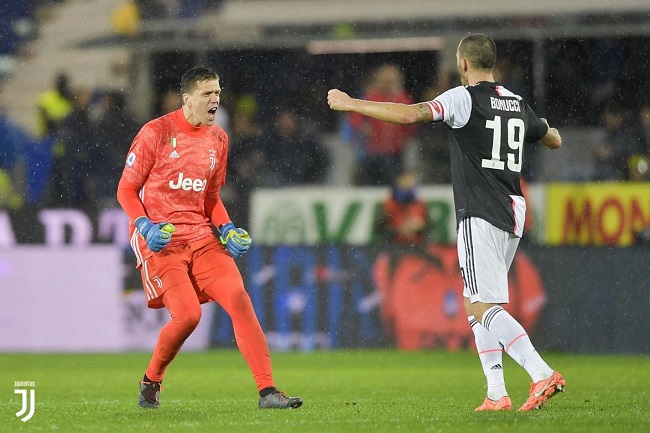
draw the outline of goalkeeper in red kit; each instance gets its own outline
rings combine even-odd
[[[181,80],[180,91],[183,103],[182,108],[146,123],[133,140],[117,190],[118,201],[130,219],[130,242],[136,258],[149,308],[167,308],[172,318],[161,330],[150,363],[140,384],[139,407],[158,408],[162,381],[167,368],[200,321],[202,303],[214,301],[220,304],[232,319],[236,342],[251,371],[260,395],[258,407],[263,408],[299,408],[303,399],[288,396],[276,387],[273,379],[270,354],[266,339],[234,260],[247,252],[252,241],[246,231],[233,225],[220,197],[220,188],[225,183],[228,149],[228,134],[214,122],[221,91],[218,74],[210,68],[200,66],[187,70]],[[213,234],[213,225],[219,230],[219,239]]]

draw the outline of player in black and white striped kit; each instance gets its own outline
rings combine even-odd
[[[493,39],[481,34],[471,34],[462,39],[457,50],[457,68],[463,85],[448,90],[431,101],[411,105],[368,101],[353,98],[338,89],[328,91],[328,103],[331,109],[338,111],[351,111],[389,122],[403,124],[443,122],[450,127],[452,136],[451,153],[452,179],[458,229],[458,257],[464,284],[465,308],[473,331],[479,356],[488,384],[487,397],[476,411],[513,409],[507,392],[503,373],[502,350],[509,355],[528,372],[532,380],[529,398],[518,410],[523,411],[540,408],[548,399],[564,388],[566,380],[547,364],[536,351],[523,327],[501,306],[509,302],[507,275],[523,232],[526,205],[520,184],[524,144],[539,142],[551,150],[561,146],[561,138],[558,131],[536,115],[524,100],[494,80],[493,69],[496,59],[496,47]]]

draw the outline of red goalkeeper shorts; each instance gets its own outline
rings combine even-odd
[[[141,275],[145,294],[149,308],[164,308],[161,297],[162,294],[178,285],[191,285],[194,289],[201,304],[212,301],[202,290],[210,284],[224,277],[228,277],[228,281],[232,284],[232,276],[242,280],[241,274],[233,259],[218,240],[213,235],[193,242],[165,248],[144,261],[141,270]]]

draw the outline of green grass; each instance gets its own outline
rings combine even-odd
[[[291,394],[303,397],[305,403],[300,410],[258,410],[256,387],[238,351],[216,350],[203,353],[181,353],[168,370],[160,410],[137,409],[137,383],[150,357],[145,353],[68,355],[48,354],[0,354],[0,432],[44,431],[75,432],[261,432],[265,433],[282,432],[392,432],[573,432],[650,432],[650,356],[582,356],[547,354],[545,359],[568,379],[566,393],[553,398],[542,410],[523,413],[474,413],[473,408],[480,404],[485,394],[484,378],[476,354],[468,352],[343,351],[304,353],[273,353],[276,383]],[[23,423],[14,416],[20,408],[19,396],[14,394],[14,381],[36,381],[36,413],[30,421]],[[527,397],[529,378],[523,370],[506,357],[506,378],[513,405],[518,407]]]

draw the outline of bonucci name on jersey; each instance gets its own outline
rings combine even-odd
[[[526,205],[520,186],[524,144],[537,141],[547,133],[548,127],[534,112],[523,99],[498,83],[490,82],[480,82],[472,86],[459,86],[445,92],[427,103],[432,110],[434,122],[445,122],[451,129],[451,167],[457,223],[467,216],[479,217],[502,229],[518,236],[522,235]]]

